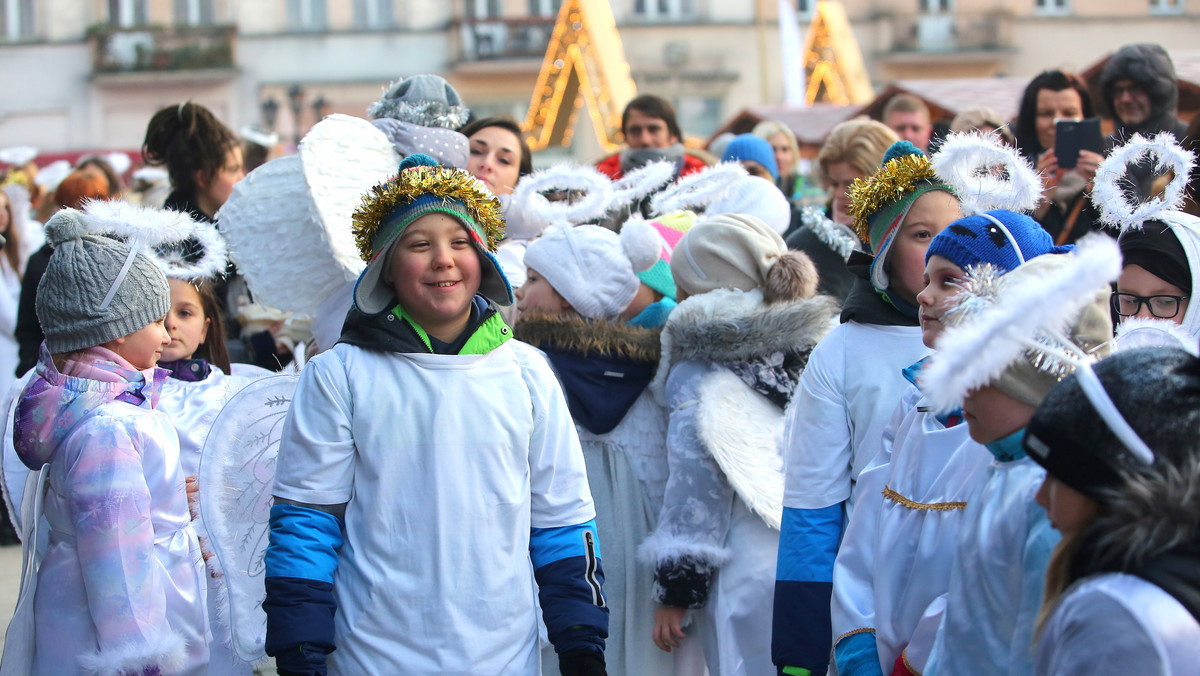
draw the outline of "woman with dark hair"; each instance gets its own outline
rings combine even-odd
[[[1043,177],[1044,199],[1033,216],[1055,239],[1056,244],[1069,244],[1099,227],[1099,214],[1087,197],[1102,155],[1081,149],[1075,168],[1060,169],[1055,153],[1056,123],[1061,120],[1080,120],[1096,115],[1086,87],[1077,76],[1058,70],[1047,70],[1033,78],[1023,93],[1016,124],[1017,146],[1022,155],[1032,163]]]
[[[513,120],[500,117],[489,117],[471,121],[459,130],[462,135],[468,137],[470,154],[466,170],[484,183],[495,196],[511,194],[520,178],[532,172],[531,151],[524,141],[520,127]]]
[[[206,108],[194,103],[186,102],[159,110],[150,120],[142,148],[142,159],[150,166],[166,165],[173,190],[163,207],[167,209],[190,212],[199,219],[210,222],[228,197],[235,183],[244,177],[241,142],[238,137]]]

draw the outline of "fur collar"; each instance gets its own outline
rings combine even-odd
[[[551,345],[558,350],[582,355],[597,354],[622,357],[636,362],[657,363],[660,357],[660,330],[635,327],[625,322],[604,320],[589,320],[577,315],[556,315],[535,314],[522,316],[513,329],[517,339],[537,347]]]
[[[711,362],[745,361],[777,352],[812,348],[835,324],[839,309],[836,301],[826,295],[769,305],[763,303],[761,290],[747,291],[720,289],[685,299],[671,314],[661,336],[661,359],[656,377],[650,388],[661,401],[666,378],[671,366],[678,362],[692,360]]]

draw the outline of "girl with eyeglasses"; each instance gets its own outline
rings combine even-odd
[[[1200,303],[1193,307],[1190,301],[1194,279],[1200,269],[1200,218],[1168,209],[1159,214],[1160,220],[1145,221],[1140,229],[1128,229],[1118,238],[1124,266],[1112,299],[1112,308],[1118,322],[1133,317],[1174,321],[1192,336],[1200,336]]]

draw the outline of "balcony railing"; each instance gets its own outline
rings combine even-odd
[[[135,28],[96,27],[88,31],[93,53],[93,73],[104,74],[156,71],[171,71],[217,69],[229,69],[234,67],[234,50],[236,39],[236,27],[232,25],[194,27],[165,27],[151,26]]]
[[[553,17],[534,17],[518,19],[467,19],[460,24],[461,47],[460,61],[478,61],[521,58],[541,58],[545,53],[554,29],[555,21]]]
[[[894,53],[954,54],[969,51],[988,51],[1009,49],[1013,43],[1011,14],[1000,12],[981,13],[942,12],[914,14],[891,14],[881,17],[890,30],[892,47],[887,51]]]

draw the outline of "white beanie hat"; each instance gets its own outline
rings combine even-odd
[[[771,181],[755,176],[747,176],[735,180],[717,199],[707,206],[705,213],[706,217],[728,214],[739,214],[757,217],[778,234],[782,235],[789,228],[791,217],[791,207],[787,198]]]
[[[594,319],[606,319],[618,317],[633,301],[638,289],[639,281],[629,257],[623,248],[620,236],[608,229],[593,225],[583,225],[575,227],[554,226],[546,230],[542,237],[529,244],[524,259],[525,267],[535,269],[581,316]]]

